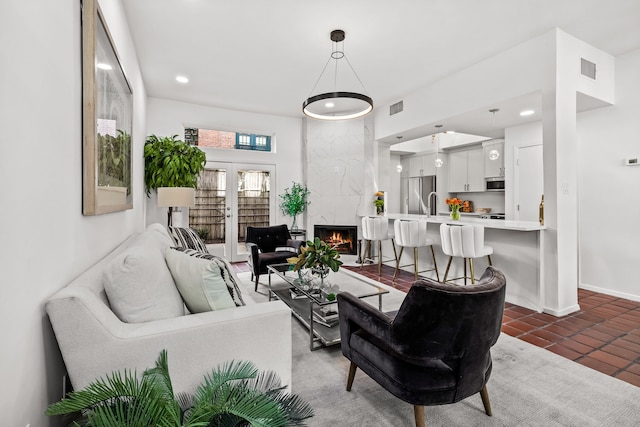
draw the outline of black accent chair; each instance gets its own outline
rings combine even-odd
[[[293,240],[286,224],[281,225],[265,227],[256,227],[248,226],[246,230],[246,247],[249,252],[249,256],[248,260],[252,274],[252,281],[255,277],[255,291],[257,291],[260,274],[267,273],[267,266],[272,264],[285,263],[287,258],[297,256],[300,252],[300,248],[305,242],[301,240]]]
[[[351,361],[346,389],[350,391],[358,367],[393,395],[413,405],[416,426],[425,426],[424,406],[455,403],[479,392],[487,415],[492,416],[486,384],[493,368],[490,350],[500,335],[504,306],[506,281],[504,275],[494,267],[488,267],[476,285],[466,287],[441,283],[428,279],[418,280],[413,284],[398,311],[385,313],[346,292],[337,294],[339,311],[342,354]]]

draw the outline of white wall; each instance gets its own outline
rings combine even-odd
[[[131,234],[144,228],[144,205],[142,181],[142,146],[145,134],[145,91],[119,1],[101,1],[104,14],[134,92],[134,118],[133,137],[134,157],[133,178],[134,210],[89,217],[82,216],[81,51],[80,1],[63,2],[7,0],[0,5],[0,125],[4,133],[0,163],[1,198],[5,201],[1,209],[0,230],[2,237],[2,283],[0,301],[1,342],[0,373],[4,389],[0,403],[1,425],[22,427],[29,423],[33,426],[58,425],[58,419],[43,416],[47,405],[62,398],[62,361],[42,304],[46,299]]]
[[[629,157],[640,157],[640,122],[640,88],[637,77],[640,73],[640,49],[616,58],[615,73],[615,105],[577,114],[578,201],[579,247],[579,287],[594,291],[640,301],[640,286],[635,267],[640,257],[640,167],[623,166],[623,159]],[[514,150],[518,147],[542,143],[542,122],[505,129],[507,175],[512,174]],[[513,203],[507,190],[507,216]],[[624,212],[624,217],[616,217],[617,211]]]
[[[302,146],[302,119],[236,111],[149,97],[148,104],[148,135],[169,136],[175,135],[184,140],[184,127],[193,127],[217,130],[242,131],[272,135],[272,145],[276,145],[273,153],[243,150],[216,149],[201,147],[206,153],[208,161],[276,165],[276,180],[271,180],[272,190],[276,196],[276,218],[272,219],[272,224],[292,223],[292,218],[284,215],[278,207],[279,201],[278,195],[283,193],[286,187],[290,187],[293,181],[302,182],[302,167],[303,163]],[[147,222],[166,222],[166,208],[156,208],[155,192],[147,202]],[[297,221],[300,228],[304,228],[303,217],[299,216]]]
[[[578,131],[580,256],[580,287],[640,301],[640,281],[637,270],[640,259],[640,166],[623,166],[623,159],[629,157],[640,157],[640,49],[616,58],[616,101],[615,105],[579,114],[577,124]]]
[[[431,133],[435,122],[441,123],[450,117],[456,116],[464,112],[484,108],[492,103],[497,102],[538,91],[543,84],[553,81],[553,49],[555,32],[551,31],[460,71],[404,97],[404,111],[389,117],[387,106],[379,106],[375,111],[375,134],[377,139],[388,138],[403,134],[410,130],[424,128],[427,133]]]

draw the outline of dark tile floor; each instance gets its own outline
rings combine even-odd
[[[538,346],[593,369],[640,387],[640,302],[636,302],[580,289],[578,293],[580,311],[561,317],[540,313],[509,303],[505,304],[502,332]],[[394,268],[389,265],[383,265],[382,274],[378,275],[378,264],[359,267],[344,266],[347,268],[402,291],[407,292],[414,280],[414,274],[407,271],[400,271],[395,281],[393,279]],[[235,263],[236,271],[249,271],[247,263]],[[431,272],[426,274],[430,277]]]

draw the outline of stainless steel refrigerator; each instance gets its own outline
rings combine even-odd
[[[423,177],[406,178],[402,179],[402,187],[403,213],[416,214],[427,214],[428,197],[429,193],[436,190],[436,176],[425,176]],[[431,211],[431,215],[436,215],[436,209],[435,196],[432,201]]]

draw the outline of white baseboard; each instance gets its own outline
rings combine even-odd
[[[580,307],[577,303],[576,305],[570,306],[561,310],[551,309],[553,308],[545,307],[543,310],[544,313],[550,314],[557,317],[562,317],[580,310]]]
[[[627,299],[633,301],[640,302],[640,295],[636,295],[604,288],[582,283],[584,284],[580,284],[579,288],[599,293],[621,298]]]

